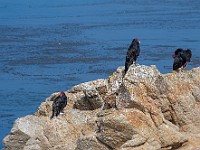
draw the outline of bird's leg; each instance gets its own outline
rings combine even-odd
[[[181,72],[182,68],[178,68],[177,71],[177,72]]]
[[[63,107],[60,111],[60,114],[64,114],[64,109]]]
[[[183,69],[187,67],[188,63],[187,62],[183,65]]]
[[[183,65],[181,68],[181,71],[185,70],[184,69]]]

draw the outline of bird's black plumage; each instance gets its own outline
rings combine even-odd
[[[181,55],[184,51],[182,48],[178,48],[174,53],[172,56],[174,58],[177,56]]]
[[[184,69],[190,61],[191,57],[192,57],[192,53],[190,49],[184,50],[180,48],[178,49],[177,49],[173,55],[174,61],[173,66],[173,70],[175,70]]]
[[[64,107],[67,105],[67,97],[64,92],[60,92],[59,96],[55,99],[54,100],[52,104],[52,114],[50,118],[52,119],[55,115],[56,117],[62,112],[63,112]]]
[[[133,39],[131,44],[128,49],[126,57],[125,66],[125,73],[127,72],[131,64],[132,65],[134,62],[135,64],[138,56],[139,56],[140,52],[140,41],[136,38],[137,39]]]

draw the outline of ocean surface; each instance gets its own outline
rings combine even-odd
[[[154,1],[144,0],[76,0],[72,1],[68,0],[60,0],[56,1],[44,0],[0,0],[0,104],[0,141],[9,134],[13,124],[16,119],[36,112],[39,105],[53,92],[69,90],[73,86],[83,82],[89,81],[101,78],[106,78],[110,75],[120,66],[124,66],[126,52],[133,38],[138,37],[141,42],[141,52],[139,57],[137,63],[147,65],[156,65],[161,73],[170,73],[172,70],[172,53],[178,48],[187,48],[191,49],[193,54],[192,59],[187,69],[200,66],[200,1],[194,0],[158,0]]]

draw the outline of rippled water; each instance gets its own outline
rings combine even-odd
[[[93,80],[100,78],[106,78],[119,66],[124,65],[124,60],[126,52],[132,38],[137,37],[141,40],[141,54],[138,59],[138,63],[148,65],[155,64],[162,73],[171,72],[173,60],[171,56],[174,50],[179,47],[192,49],[193,55],[192,61],[187,69],[200,66],[199,52],[200,42],[199,26],[200,28],[200,1],[192,0],[170,0],[166,1],[162,0],[153,1],[145,0],[104,0],[100,1],[94,0],[87,0],[83,1],[79,0],[74,1],[64,0],[55,1],[23,0],[16,1],[6,0],[0,0],[0,69],[0,94],[1,98],[0,113],[0,141],[9,133],[15,119],[35,112],[42,101],[52,93],[58,91],[65,91],[69,89],[73,86],[82,82]]]

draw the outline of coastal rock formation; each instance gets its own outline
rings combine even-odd
[[[17,119],[9,135],[4,138],[3,143],[6,147],[5,150],[58,150],[110,150],[114,149],[125,150],[164,150],[168,149],[189,150],[193,150],[200,149],[200,68],[195,68],[191,70],[177,73],[161,74],[155,66],[132,65],[124,77],[124,67],[120,67],[107,79],[101,79],[80,84],[65,92],[68,98],[68,105],[64,108],[65,113],[56,118],[50,119],[51,113],[52,98],[59,93],[54,93],[43,102],[42,102],[37,111],[34,115],[30,115]]]

